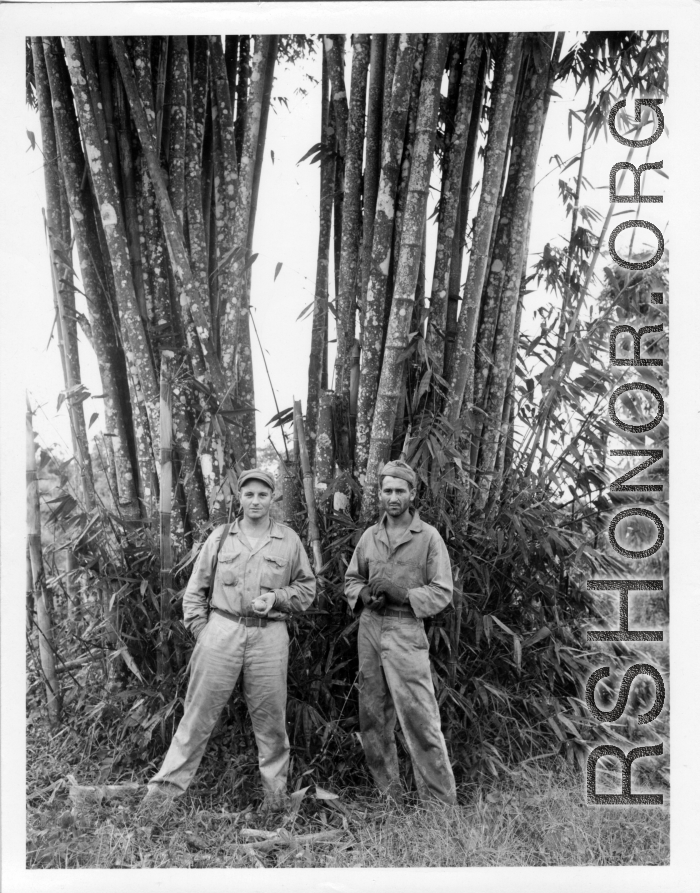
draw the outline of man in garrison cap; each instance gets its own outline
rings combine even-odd
[[[424,619],[439,612],[452,601],[453,585],[447,547],[436,529],[422,520],[411,504],[415,496],[415,472],[401,460],[385,463],[379,476],[381,519],[364,532],[355,549],[345,577],[345,592],[351,607],[361,607],[358,637],[359,665],[359,715],[362,743],[371,773],[380,791],[400,802],[403,798],[394,733],[397,716],[411,758],[418,792],[423,800],[435,799],[451,805],[456,801],[455,782],[441,728],[439,712],[433,687]]]
[[[208,537],[199,554],[183,598],[184,624],[197,638],[190,664],[190,675],[184,714],[159,772],[149,783],[144,805],[164,806],[187,789],[200,763],[212,731],[238,680],[243,673],[243,692],[253,725],[266,810],[284,807],[290,747],[285,726],[289,637],[285,621],[291,613],[307,610],[315,595],[315,579],[300,539],[292,529],[269,518],[275,480],[265,470],[255,469],[244,472],[239,479],[239,494],[242,517],[230,525],[220,525]]]

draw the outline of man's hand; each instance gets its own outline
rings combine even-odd
[[[360,591],[360,597],[364,606],[373,611],[381,610],[385,605],[385,600],[383,596],[375,596],[371,586],[367,585]]]
[[[261,594],[254,599],[252,603],[252,608],[255,614],[259,616],[266,616],[274,606],[275,602],[275,595],[274,591],[268,591]]]
[[[196,641],[198,639],[205,628],[207,624],[207,620],[203,620],[195,626],[194,625],[191,627],[191,631]]]
[[[403,606],[408,603],[408,590],[388,580],[379,578],[381,579],[374,581],[369,585],[374,598],[383,597],[388,605]]]

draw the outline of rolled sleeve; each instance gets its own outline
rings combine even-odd
[[[447,547],[441,537],[437,534],[432,537],[429,546],[426,570],[427,584],[418,587],[410,588],[407,593],[409,602],[417,618],[424,618],[433,616],[450,604],[453,596],[453,586],[451,568]]]
[[[274,589],[275,597],[275,608],[286,613],[304,612],[313,602],[316,591],[316,581],[308,557],[298,537],[293,549],[292,564],[290,572],[290,582],[287,586]]]
[[[364,547],[366,534],[366,531],[362,536],[355,549],[345,575],[344,591],[350,608],[354,609],[362,590],[368,583],[369,573],[367,560]]]
[[[212,532],[205,542],[198,556],[183,597],[183,619],[185,627],[196,636],[207,623],[212,569],[214,560],[223,531],[222,527]]]

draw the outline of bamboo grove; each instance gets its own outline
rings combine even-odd
[[[177,618],[177,596],[204,534],[234,511],[237,474],[256,464],[261,433],[256,422],[250,306],[255,280],[255,223],[271,99],[279,66],[311,57],[320,72],[321,132],[303,162],[317,165],[319,212],[306,396],[275,417],[291,443],[280,463],[281,515],[307,538],[321,586],[315,612],[295,623],[296,658],[290,664],[290,709],[297,747],[311,760],[336,759],[357,724],[345,707],[353,685],[352,625],[342,602],[342,573],[359,531],[376,517],[378,472],[387,459],[404,456],[419,472],[421,511],[445,534],[455,568],[456,606],[430,629],[441,701],[449,711],[449,744],[467,772],[535,749],[552,735],[551,711],[530,689],[561,699],[575,691],[575,619],[588,609],[576,582],[586,559],[610,570],[615,560],[588,547],[604,523],[604,508],[594,502],[608,473],[606,424],[571,375],[574,362],[597,384],[605,378],[595,353],[608,331],[586,332],[582,314],[608,228],[583,201],[585,153],[613,103],[631,91],[665,91],[666,41],[660,32],[583,34],[565,53],[562,33],[285,35],[31,38],[28,42],[28,96],[39,112],[46,193],[46,223],[59,344],[77,473],[75,498],[55,499],[51,519],[61,527],[67,561],[54,583],[60,592],[88,580],[79,612],[98,618],[113,687],[123,660],[135,691],[155,680],[168,697],[159,719],[173,721],[189,646]],[[559,180],[572,231],[565,249],[530,245],[535,172],[550,104],[564,81],[583,88],[582,145],[573,162],[574,181]],[[42,642],[43,676],[55,720],[60,706],[50,615],[36,521],[31,547],[33,608]],[[104,434],[89,443],[78,344],[97,356],[104,407]],[[538,339],[521,334],[524,302],[534,279],[554,296]],[[578,727],[553,724],[571,754],[582,743]],[[584,480],[572,457],[586,457],[599,471]],[[512,732],[516,721],[532,731],[527,741]],[[86,316],[76,310],[76,292],[85,296]],[[35,444],[28,416],[28,456]],[[561,497],[572,486],[573,507]]]

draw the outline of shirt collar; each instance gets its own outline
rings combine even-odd
[[[273,538],[284,539],[283,527],[276,521],[270,517],[270,522],[269,535]],[[230,534],[237,534],[241,533],[240,526],[240,520],[237,516],[233,522],[230,529]]]
[[[411,506],[409,510],[411,512],[412,518],[411,522],[406,532],[417,533],[421,531],[423,525],[418,510]],[[388,535],[386,523],[388,513],[384,512],[381,517],[377,525],[377,532],[382,540],[388,545],[389,545]]]

